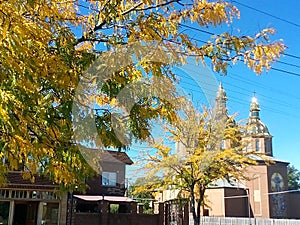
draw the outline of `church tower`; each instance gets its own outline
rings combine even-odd
[[[272,143],[272,138],[266,125],[261,121],[259,113],[260,112],[260,108],[257,100],[256,97],[253,97],[252,100],[250,107],[250,112],[246,126],[245,140],[249,142],[247,146],[247,151],[251,151],[265,154],[269,156],[273,156]]]
[[[287,190],[287,162],[277,159],[273,157],[272,141],[272,137],[266,125],[261,121],[259,113],[260,113],[260,108],[256,97],[253,97],[250,106],[250,111],[246,126],[244,138],[247,142],[247,146],[246,151],[264,154],[266,159],[270,160],[270,163],[267,163],[258,155],[251,156],[257,161],[257,165],[247,167],[247,175],[249,179],[245,184],[248,188],[251,208],[251,213],[253,217],[272,218],[285,218],[288,214],[288,199],[286,195],[281,193]]]
[[[218,90],[216,94],[215,103],[216,117],[218,118],[222,118],[227,119],[228,117],[228,113],[226,104],[228,99],[226,95],[226,93],[221,83],[220,84]]]

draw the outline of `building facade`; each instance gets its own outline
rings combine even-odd
[[[120,206],[120,211],[126,210],[126,205],[130,204],[134,200],[124,197],[126,189],[125,182],[125,177],[126,165],[130,165],[133,163],[126,153],[114,151],[104,151],[101,155],[101,169],[98,176],[86,181],[88,188],[85,194],[79,193],[64,193],[58,190],[60,186],[40,176],[35,176],[34,183],[29,180],[23,179],[21,171],[9,172],[7,177],[8,183],[6,186],[0,188],[0,224],[7,225],[74,225],[77,218],[79,220],[86,216],[86,212],[92,213],[95,212],[99,218],[99,202],[104,202],[109,205],[112,202]]]
[[[126,166],[134,163],[125,152],[105,150],[101,154],[100,170],[98,175],[86,181],[88,187],[85,193],[74,192],[69,194],[68,201],[67,219],[66,222],[67,225],[79,225],[83,224],[83,221],[88,221],[90,225],[99,224],[99,220],[101,220],[101,224],[107,225],[112,213],[130,213],[134,207],[136,211],[136,205],[135,200],[125,197],[126,188],[126,181],[125,177],[126,171]],[[92,151],[97,151],[97,149],[89,149]]]
[[[207,206],[202,211],[202,215],[225,217],[244,217],[267,218],[300,218],[300,210],[295,209],[295,206],[300,203],[300,194],[296,192],[290,192],[288,189],[287,167],[289,162],[275,158],[273,155],[272,136],[267,127],[260,119],[260,108],[257,100],[254,96],[250,104],[249,115],[243,135],[243,139],[246,144],[245,151],[258,153],[251,156],[258,164],[247,167],[245,174],[249,179],[238,182],[234,180],[230,182],[223,180],[217,180],[206,190],[206,202]],[[228,100],[226,93],[221,84],[215,98],[216,119],[229,119],[228,112],[226,104]],[[184,154],[184,147],[178,143],[175,146],[177,154]],[[164,195],[165,201],[167,197],[176,198],[176,192],[167,191]],[[229,141],[223,140],[222,145],[230,145]]]
[[[209,206],[207,210],[210,211],[209,215],[214,216],[233,216],[244,217],[267,218],[300,218],[300,213],[291,206],[300,199],[292,196],[288,189],[287,167],[289,162],[278,159],[273,156],[272,136],[267,127],[260,119],[260,108],[257,100],[254,96],[250,105],[249,116],[247,120],[246,129],[243,138],[246,143],[245,151],[254,152],[259,154],[251,156],[258,164],[250,166],[246,169],[245,174],[249,179],[240,183],[221,185],[217,185],[211,188],[207,192]],[[220,84],[216,100],[217,109],[220,113],[227,114],[226,105],[227,98],[226,93]],[[218,202],[222,204],[215,204]]]
[[[28,180],[24,180],[21,172],[17,171],[15,172],[9,172],[7,177],[8,181],[8,185],[4,187],[0,188],[0,224],[9,225],[25,225],[48,224],[54,225],[65,224],[67,212],[67,194],[58,193],[58,185],[42,177],[35,177],[35,182],[33,183]]]

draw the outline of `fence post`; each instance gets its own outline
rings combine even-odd
[[[158,225],[164,225],[165,214],[164,209],[164,203],[162,202],[160,202],[158,208]]]
[[[142,203],[138,203],[138,214],[143,214],[143,212],[144,204]]]
[[[109,202],[107,201],[102,200],[99,205],[100,209],[101,218],[100,221],[101,221],[100,224],[102,225],[106,225],[108,224],[109,214]]]
[[[189,225],[189,209],[188,204],[186,204],[184,205],[183,214],[183,225]]]
[[[130,220],[130,224],[134,224],[135,221],[137,221],[138,214],[137,216],[138,210],[138,206],[137,202],[132,202],[131,205],[131,215],[129,219]]]
[[[165,202],[164,207],[164,214],[165,216],[164,221],[164,225],[169,225],[169,221],[170,211],[170,206],[168,202]]]

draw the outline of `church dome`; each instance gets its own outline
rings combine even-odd
[[[260,120],[259,113],[260,110],[259,105],[256,98],[254,97],[253,96],[252,101],[250,107],[250,114],[247,122],[246,135],[253,135],[266,136],[270,136],[269,130],[268,129],[266,125]]]
[[[266,125],[259,120],[254,120],[249,118],[248,123],[247,121],[247,126],[248,126],[246,130],[246,134],[249,135],[270,135],[270,134]]]

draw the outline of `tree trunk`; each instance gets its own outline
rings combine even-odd
[[[191,209],[193,216],[194,225],[200,225],[201,207],[203,204],[205,191],[206,189],[202,187],[199,187],[199,197],[198,201],[195,197],[195,195],[194,188],[190,190],[191,198]],[[195,208],[197,207],[197,209]],[[197,203],[197,206],[196,205]]]
[[[194,221],[194,225],[200,225],[201,208],[201,207],[203,204],[204,200],[205,188],[201,188],[200,186],[199,191],[199,200],[197,202],[197,217],[196,224]]]
[[[198,224],[197,223],[197,219],[196,208],[195,204],[196,206],[196,202],[194,190],[193,186],[190,190],[191,198],[191,209],[193,217],[194,225],[200,225]]]

